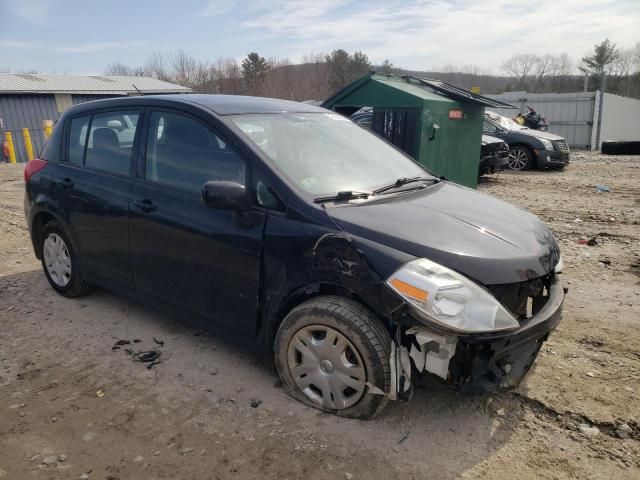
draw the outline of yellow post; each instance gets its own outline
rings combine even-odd
[[[33,149],[28,128],[23,128],[22,130],[22,134],[24,141],[25,148],[27,155],[27,157],[29,161],[34,159],[34,156]]]
[[[53,121],[51,120],[43,120],[43,128],[45,140],[49,138],[52,133]]]
[[[16,162],[17,164],[16,159],[15,151],[13,143],[12,136],[11,132],[6,132],[5,135],[5,141],[6,141],[9,152],[9,162],[15,164]]]

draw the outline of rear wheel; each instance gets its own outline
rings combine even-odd
[[[40,246],[43,269],[46,277],[52,287],[60,294],[67,297],[77,297],[88,293],[91,289],[91,284],[84,280],[79,272],[77,258],[68,239],[56,221],[50,221],[44,226],[40,235]]]
[[[275,339],[275,359],[277,368],[285,388],[291,396],[312,407],[349,418],[368,419],[380,413],[388,402],[388,396],[373,393],[371,387],[375,386],[383,392],[390,392],[390,359],[391,338],[378,319],[360,304],[342,297],[324,296],[307,301],[291,311],[280,326]]]
[[[515,146],[510,149],[509,156],[509,161],[508,165],[509,169],[517,171],[521,171],[530,169],[532,165],[533,161],[533,156],[531,152],[527,147],[521,146]]]

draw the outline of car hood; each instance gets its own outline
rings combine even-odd
[[[460,272],[485,285],[513,283],[540,277],[551,272],[559,258],[559,248],[549,228],[534,215],[493,197],[447,182],[442,182],[422,190],[385,197],[357,204],[328,207],[327,212],[339,227],[349,233],[396,249],[415,256],[427,258]]]
[[[495,143],[504,143],[504,140],[503,140],[499,138],[484,134],[482,136],[482,145],[485,145]]]
[[[538,130],[530,129],[524,129],[520,130],[513,130],[510,132],[514,133],[526,135],[553,141],[565,140],[564,137],[559,136],[548,132]]]

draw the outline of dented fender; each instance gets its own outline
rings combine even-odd
[[[404,305],[404,301],[385,285],[384,280],[402,264],[416,257],[339,230],[335,226],[327,215],[327,224],[312,224],[284,216],[270,215],[265,228],[262,272],[261,273],[260,324],[259,335],[266,345],[270,344],[280,322],[289,310],[306,299],[326,292],[351,295],[372,311],[381,320],[391,322],[392,313]]]

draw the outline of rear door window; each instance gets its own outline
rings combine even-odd
[[[129,175],[133,145],[138,123],[139,112],[125,111],[127,112],[112,112],[100,113],[93,116],[87,141],[85,161],[85,166],[118,174]]]
[[[146,180],[163,184],[198,194],[206,182],[212,180],[230,180],[245,185],[245,162],[226,142],[202,123],[190,117],[170,112],[152,112],[150,119],[146,150],[145,169]]]
[[[125,175],[129,174],[134,142],[136,135],[140,112],[128,111],[98,113],[93,115],[87,115],[71,119],[69,131],[68,152],[68,162],[107,172]]]

